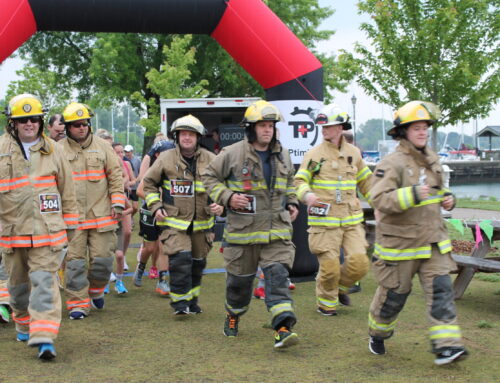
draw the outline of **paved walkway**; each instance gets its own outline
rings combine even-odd
[[[466,208],[456,208],[451,211],[452,218],[461,219],[474,219],[483,220],[487,219],[494,220],[500,220],[500,211],[483,210]]]

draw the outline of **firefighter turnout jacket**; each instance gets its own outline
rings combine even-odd
[[[110,144],[104,140],[90,133],[86,140],[81,144],[68,137],[58,142],[63,149],[73,171],[73,178],[75,183],[79,214],[78,230],[93,229],[100,231],[116,230],[118,222],[110,216],[112,207],[120,211],[125,208],[125,198],[123,186],[122,169],[119,161]]]
[[[408,141],[403,138],[395,152],[385,157],[376,167],[371,194],[374,208],[378,210],[380,214],[377,223],[375,251],[375,256],[388,261],[393,261],[431,258],[431,244],[437,244],[442,254],[452,251],[445,222],[441,217],[441,203],[446,195],[451,195],[450,191],[443,186],[442,171],[438,156],[427,146],[424,153],[418,150]],[[430,189],[429,196],[426,200],[420,201],[417,192],[417,185],[429,185]]]
[[[203,182],[208,191],[211,198],[218,204],[228,207],[227,216],[227,223],[224,234],[225,241],[231,244],[241,245],[266,244],[275,240],[292,241],[292,225],[287,207],[288,204],[298,205],[293,180],[294,169],[288,152],[284,150],[279,142],[271,149],[271,184],[267,187],[260,158],[251,144],[246,139],[223,149],[203,174]],[[246,194],[250,199],[246,211],[236,212],[229,208],[229,202],[233,193]]]
[[[31,154],[30,161],[26,160],[21,150],[19,143],[9,134],[4,134],[0,139],[0,220],[2,228],[2,235],[0,242],[1,248],[34,247],[50,246],[62,249],[67,242],[66,229],[76,229],[78,221],[78,212],[75,197],[75,191],[70,168],[60,148],[49,138],[42,136],[39,142],[30,148]]]
[[[299,199],[304,202],[307,193],[312,192],[317,196],[322,204],[327,204],[317,208],[315,214],[308,214],[308,225],[312,227],[320,226],[325,227],[336,227],[359,224],[363,221],[363,212],[357,194],[358,188],[366,199],[371,200],[369,191],[372,173],[363,160],[359,149],[346,142],[345,138],[341,136],[340,147],[332,143],[325,141],[307,152],[295,177],[295,183]]]
[[[178,146],[173,150],[169,150],[162,153],[144,176],[144,191],[148,208],[154,215],[158,209],[164,208],[168,216],[162,221],[157,221],[156,224],[161,227],[168,227],[180,231],[186,231],[192,223],[192,232],[211,229],[214,225],[214,219],[209,206],[211,202],[201,180],[200,172],[207,167],[215,155],[207,150],[200,147],[194,154],[196,169],[190,169],[190,165],[183,157]],[[158,192],[160,187],[162,193]]]

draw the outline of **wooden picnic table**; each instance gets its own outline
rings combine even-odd
[[[483,240],[478,246],[474,248],[470,256],[452,254],[452,256],[459,268],[458,273],[453,286],[455,299],[460,299],[477,271],[482,272],[500,272],[500,259],[496,257],[485,258],[491,249],[491,244],[483,230],[481,230],[481,233]],[[492,240],[496,240],[500,239],[500,221],[492,221],[493,233]],[[472,221],[466,221],[465,223],[467,227],[471,228],[475,240],[476,236],[476,224],[481,221],[474,220]]]

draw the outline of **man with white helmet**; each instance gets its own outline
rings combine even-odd
[[[374,208],[378,210],[373,270],[379,285],[371,303],[369,317],[370,351],[378,355],[385,354],[385,340],[393,335],[397,320],[411,291],[413,276],[418,274],[425,297],[428,316],[431,325],[429,330],[432,352],[436,355],[435,364],[442,365],[463,359],[468,353],[464,346],[457,318],[450,271],[456,270],[456,265],[451,256],[452,247],[445,222],[441,214],[441,209],[450,210],[455,206],[454,196],[444,187],[439,156],[427,145],[429,128],[441,116],[436,104],[420,101],[411,101],[396,111],[393,125],[387,133],[400,143],[394,152],[387,156],[377,165],[371,191]]]
[[[176,142],[176,148],[162,153],[147,172],[143,179],[145,198],[149,209],[156,219],[156,225],[166,227],[159,239],[163,242],[164,255],[168,255],[169,259],[171,305],[175,315],[194,314],[202,313],[198,300],[200,293],[202,274],[207,262],[206,258],[212,246],[213,238],[214,214],[220,215],[224,209],[211,201],[201,181],[201,174],[215,155],[199,145],[206,129],[197,118],[192,115],[188,115],[173,121],[171,132]]]
[[[63,121],[66,127],[67,137],[59,142],[73,171],[73,178],[75,182],[79,213],[78,228],[73,239],[68,248],[65,273],[67,305],[70,319],[76,320],[83,319],[89,314],[91,305],[98,309],[104,308],[104,291],[111,274],[117,240],[115,232],[125,205],[125,197],[123,187],[122,169],[118,159],[111,146],[104,140],[92,134],[91,123],[92,112],[88,106],[73,101],[63,111]]]
[[[330,104],[322,108],[316,118],[316,124],[321,127],[324,141],[307,152],[295,177],[298,198],[308,206],[309,243],[310,251],[318,257],[319,271],[316,280],[317,311],[324,316],[336,316],[338,303],[349,304],[348,289],[366,274],[369,268],[368,258],[366,252],[367,246],[363,225],[363,212],[357,194],[358,189],[368,199],[372,173],[362,159],[359,149],[347,142],[341,133],[352,128],[348,116],[337,104]],[[340,248],[344,248],[344,264],[340,264]]]
[[[7,133],[0,137],[0,221],[2,225],[0,244],[2,251],[2,258],[9,276],[8,287],[18,341],[27,341],[29,346],[39,346],[39,358],[49,360],[56,356],[54,341],[58,335],[61,319],[61,299],[56,274],[61,262],[61,252],[68,240],[69,232],[76,228],[78,217],[78,212],[71,169],[61,148],[43,134],[43,117],[45,112],[39,99],[31,94],[21,94],[11,99],[6,110],[8,120]],[[6,290],[0,288],[0,295],[5,296]]]
[[[288,285],[289,270],[293,267],[295,248],[292,243],[292,222],[298,214],[298,203],[293,185],[294,169],[288,152],[277,139],[276,123],[282,120],[281,114],[277,107],[267,101],[261,100],[249,106],[246,111],[242,123],[247,138],[223,149],[207,168],[203,175],[203,182],[213,200],[228,208],[224,239],[227,244],[224,250],[224,257],[227,274],[225,307],[227,314],[224,326],[224,336],[233,337],[238,335],[239,318],[248,310],[252,295],[253,284],[258,265],[263,270],[265,281],[265,303],[272,317],[271,325],[275,331],[275,348],[282,348],[294,345],[298,342],[298,336],[292,329],[296,322],[296,318]]]

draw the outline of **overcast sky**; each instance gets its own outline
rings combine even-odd
[[[320,44],[318,49],[327,53],[337,54],[339,49],[353,50],[353,46],[356,41],[365,42],[364,34],[358,29],[361,23],[370,19],[365,15],[358,15],[356,5],[355,7],[356,0],[318,0],[322,6],[331,6],[336,12],[327,20],[322,24],[322,28],[335,30],[336,32],[329,40]],[[365,95],[362,89],[353,83],[348,88],[347,93],[333,92],[334,99],[341,107],[346,108],[352,116],[353,108],[351,100],[353,94],[357,97],[356,107],[356,112],[357,126],[363,123],[370,118],[383,118],[391,120],[393,112],[390,107],[379,104],[369,96]],[[4,97],[8,83],[18,78],[14,72],[22,67],[22,60],[9,58],[0,65],[0,98]],[[498,103],[488,118],[478,121],[479,130],[488,125],[500,125],[500,108]],[[473,130],[472,123],[466,123],[460,126],[445,128],[446,131],[456,131],[461,132],[462,126],[466,134],[472,134]]]

